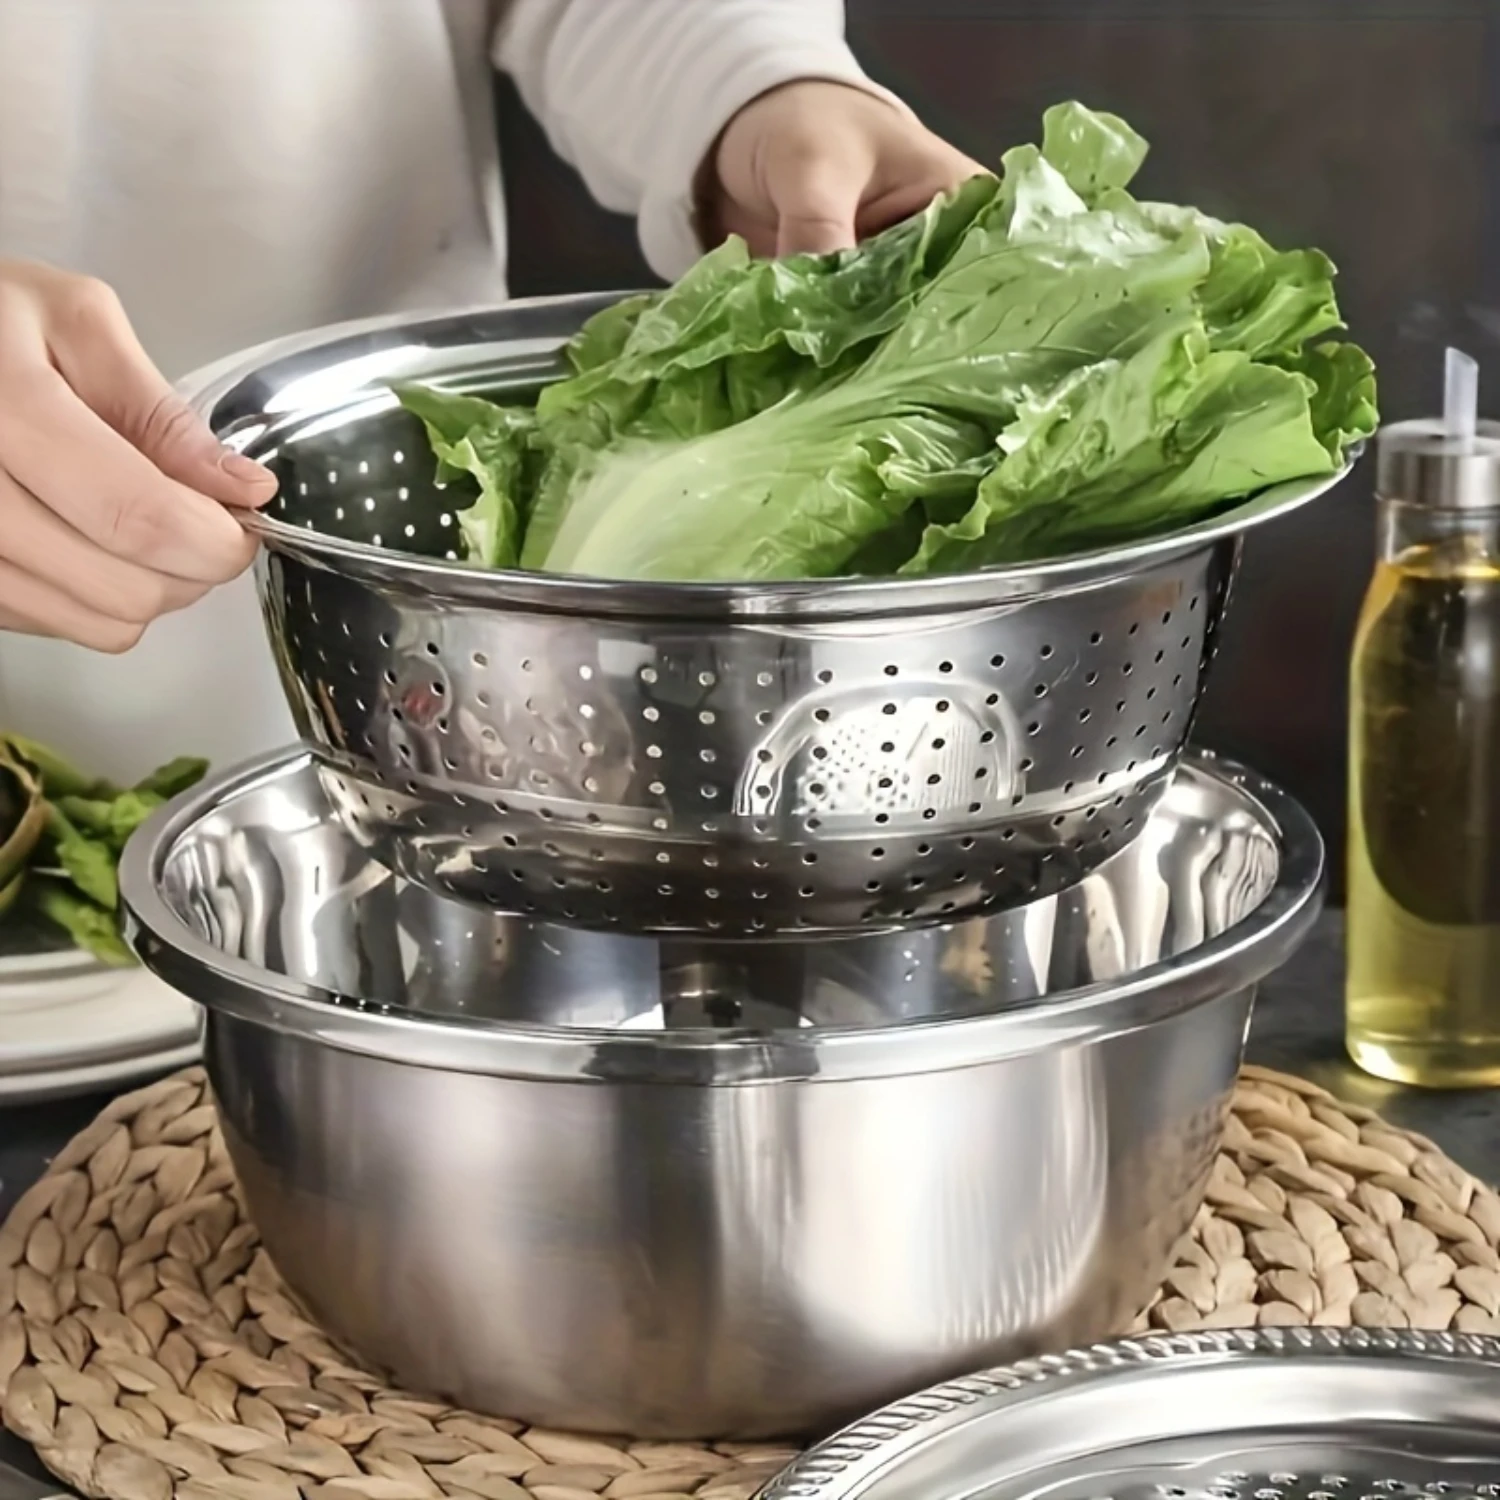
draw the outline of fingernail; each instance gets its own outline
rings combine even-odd
[[[264,466],[237,452],[226,450],[219,460],[219,468],[234,480],[249,484],[261,485],[269,481],[274,482],[274,475]]]

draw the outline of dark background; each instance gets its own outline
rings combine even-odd
[[[1500,3],[1350,0],[1224,4],[1206,0],[1045,0],[1027,5],[996,0],[847,0],[849,39],[870,74],[904,96],[932,127],[983,161],[1036,134],[1042,109],[1068,97],[1121,113],[1154,142],[1142,190],[1251,223],[1282,244],[1315,244],[1331,253],[1342,269],[1341,300],[1353,332],[1379,363],[1385,419],[1433,413],[1440,400],[1442,343],[1453,338],[1484,359],[1500,338]],[[1372,561],[1374,532],[1368,463],[1338,493],[1250,540],[1199,738],[1250,762],[1303,799],[1332,840],[1343,839],[1345,672],[1353,624]],[[651,279],[635,247],[632,223],[598,210],[502,81],[500,120],[507,176],[512,292],[523,295],[647,284]]]

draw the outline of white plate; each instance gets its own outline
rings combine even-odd
[[[82,950],[68,948],[0,955],[0,1009],[4,1008],[7,997],[23,984],[50,979],[68,978],[89,973],[109,974],[110,970]]]
[[[119,1090],[128,1084],[193,1064],[199,1060],[201,1049],[196,1039],[192,1044],[165,1051],[88,1066],[0,1075],[0,1107],[23,1105],[72,1096]]]
[[[117,1062],[135,1064],[139,1059],[180,1050],[197,1042],[200,1025],[199,1008],[143,969],[112,969],[86,961],[69,967],[56,961],[60,955],[45,955],[54,961],[49,972],[39,972],[38,959],[28,958],[24,965],[0,967],[0,1083],[18,1075],[89,1068]]]

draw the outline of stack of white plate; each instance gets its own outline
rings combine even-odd
[[[144,970],[107,968],[77,950],[0,955],[0,1107],[115,1088],[195,1062],[200,1053],[200,1012],[196,1006]]]

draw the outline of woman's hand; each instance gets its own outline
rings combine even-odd
[[[706,237],[713,243],[731,232],[743,236],[754,253],[766,256],[839,250],[922,209],[938,195],[987,170],[922,126],[916,117],[890,101],[845,84],[804,79],[776,88],[747,104],[727,125],[708,163],[700,195]]]
[[[146,357],[112,291],[100,283],[30,263],[0,260],[0,627],[67,639],[102,651],[121,652],[134,645],[151,619],[194,602],[209,589],[240,574],[254,556],[255,544],[226,508],[262,506],[275,492],[275,478],[262,467],[223,448]]]

